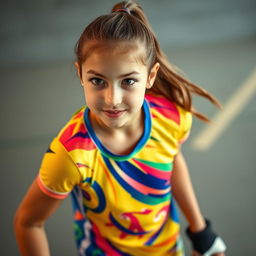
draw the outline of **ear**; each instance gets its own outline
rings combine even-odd
[[[151,69],[149,74],[147,83],[146,88],[149,89],[152,87],[156,78],[158,70],[159,70],[160,65],[157,61],[157,63],[155,63],[153,67]]]
[[[78,63],[79,62],[75,62],[74,64],[76,68],[78,77],[79,77],[81,84],[83,85],[81,73],[82,72]]]

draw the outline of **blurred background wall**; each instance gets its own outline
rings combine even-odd
[[[0,201],[1,205],[0,216],[0,243],[1,255],[19,255],[14,236],[12,225],[14,212],[28,187],[37,174],[41,159],[51,140],[59,131],[74,111],[84,104],[83,95],[73,65],[74,57],[73,48],[80,34],[86,25],[97,16],[108,12],[116,1],[70,0],[21,1],[11,0],[0,3],[0,81],[1,91],[0,112],[1,124],[0,142],[1,172]],[[246,87],[246,80],[255,74],[256,58],[256,2],[252,0],[215,1],[205,0],[142,0],[138,2],[143,6],[165,52],[171,61],[183,70],[188,78],[214,94],[222,103],[225,109],[235,93],[242,94],[238,89]],[[221,131],[216,139],[205,148],[196,147],[196,139],[207,125],[195,119],[190,140],[185,143],[183,150],[190,168],[193,184],[204,215],[210,218],[219,234],[224,238],[228,247],[227,256],[255,255],[256,247],[254,239],[256,210],[254,197],[256,193],[255,185],[256,175],[255,161],[256,129],[256,107],[255,94],[256,80],[252,77],[250,81],[251,89],[250,96],[243,105],[238,97],[236,101],[240,109]],[[70,199],[68,198],[48,222],[46,227],[49,237],[52,255],[75,255],[75,245],[73,241]],[[195,105],[199,110],[213,118],[219,111],[208,103],[195,97]],[[186,249],[189,253],[189,244],[185,237]],[[182,229],[187,226],[182,217]],[[224,115],[222,122],[230,117]]]

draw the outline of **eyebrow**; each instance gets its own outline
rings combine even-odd
[[[97,76],[99,76],[105,78],[107,77],[93,70],[89,70],[88,69],[87,74],[93,74]],[[123,74],[117,77],[120,78],[125,77],[136,74],[141,74],[135,71],[131,71],[133,72],[128,72],[130,73]]]

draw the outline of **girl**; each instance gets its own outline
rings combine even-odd
[[[203,218],[193,191],[186,164],[180,146],[187,138],[191,127],[192,114],[204,120],[208,119],[194,110],[191,103],[191,94],[196,93],[218,105],[216,100],[204,90],[191,83],[179,75],[165,57],[153,32],[140,6],[133,1],[117,3],[110,14],[99,17],[86,27],[76,45],[77,60],[75,64],[84,91],[86,106],[77,111],[52,142],[43,159],[39,174],[31,186],[16,213],[15,226],[17,240],[22,255],[50,255],[49,249],[43,223],[58,207],[63,199],[71,192],[74,211],[75,233],[78,251],[78,255],[133,255],[137,256],[152,255],[158,256],[171,255],[183,255],[176,201],[183,212],[189,224],[187,233],[192,242],[194,255],[224,255],[225,244],[211,229],[210,221]]]

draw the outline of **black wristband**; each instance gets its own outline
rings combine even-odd
[[[214,242],[217,237],[217,234],[215,234],[211,227],[211,222],[207,219],[205,219],[206,223],[206,226],[204,230],[197,232],[192,232],[189,230],[189,226],[186,230],[186,233],[192,242],[193,248],[201,254],[203,254],[208,251],[211,246],[212,246]]]

